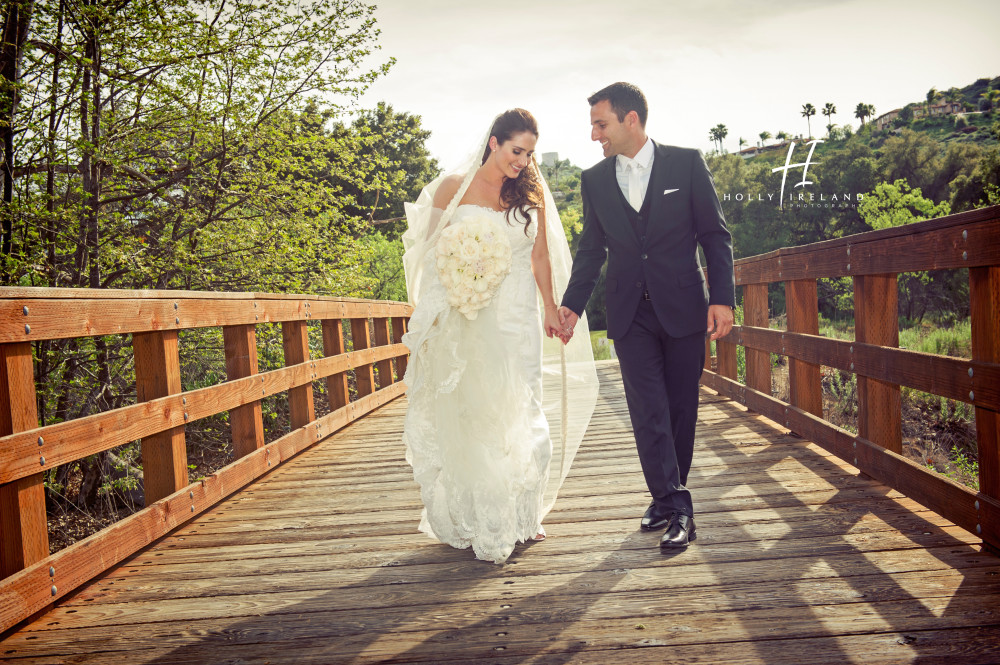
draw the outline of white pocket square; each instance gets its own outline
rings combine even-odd
[[[663,194],[666,195],[680,190],[677,188],[674,189],[666,189]]]

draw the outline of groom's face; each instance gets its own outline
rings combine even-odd
[[[605,157],[626,153],[633,140],[626,125],[620,122],[609,101],[603,99],[591,107],[592,140],[600,142]],[[629,120],[628,115],[625,122]]]

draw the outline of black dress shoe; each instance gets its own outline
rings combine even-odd
[[[656,507],[655,503],[651,503],[645,512],[641,520],[641,529],[647,531],[656,530],[666,527],[670,515],[661,515],[659,511]]]
[[[661,539],[660,544],[661,550],[682,549],[688,546],[689,542],[694,541],[696,537],[695,524],[693,518],[687,515],[679,513],[673,513],[669,518],[666,531]]]

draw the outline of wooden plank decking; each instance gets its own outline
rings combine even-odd
[[[405,396],[315,446],[58,604],[56,608],[0,642],[0,661],[21,665],[51,663],[331,663],[349,662],[646,663],[991,663],[1000,662],[1000,559],[980,552],[978,539],[761,417],[704,389],[692,486],[697,508],[698,539],[687,551],[670,557],[659,554],[658,536],[638,530],[638,519],[647,502],[616,364],[601,363],[602,392],[589,432],[547,525],[549,540],[518,548],[506,566],[494,566],[418,534],[419,498],[400,443]]]

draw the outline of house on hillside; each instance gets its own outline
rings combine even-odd
[[[962,112],[963,108],[961,102],[946,102],[939,104],[930,106],[929,113],[930,117],[950,115]],[[928,115],[928,110],[926,106],[921,105],[914,108],[913,113],[915,118],[919,118]]]
[[[897,108],[882,115],[875,119],[873,122],[877,131],[882,131],[889,127],[889,126],[898,116],[902,110],[901,108]]]

